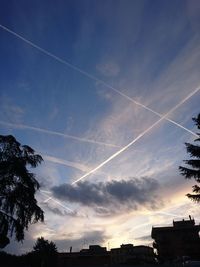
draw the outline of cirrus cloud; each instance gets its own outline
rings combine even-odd
[[[120,71],[120,68],[118,64],[113,62],[105,62],[107,63],[102,63],[97,65],[96,68],[99,72],[105,76],[109,77],[113,77],[118,75]]]

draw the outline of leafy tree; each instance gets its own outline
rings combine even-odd
[[[9,243],[9,238],[14,234],[17,241],[22,241],[24,238],[24,231],[28,229],[29,224],[44,220],[44,215],[42,209],[37,205],[37,201],[35,198],[35,193],[39,188],[39,184],[35,178],[35,175],[26,168],[29,167],[34,168],[43,161],[41,156],[36,154],[32,148],[26,145],[22,146],[12,135],[4,136],[0,135],[0,247],[3,248]]]
[[[185,143],[187,151],[190,155],[192,158],[193,159],[183,161],[190,166],[190,168],[179,166],[180,173],[188,179],[194,178],[197,183],[200,183],[200,146],[188,143]],[[200,202],[200,186],[196,184],[192,187],[193,189],[193,194],[187,194],[188,197],[192,200],[196,202]],[[200,114],[196,117],[198,118],[193,118],[193,120],[195,123],[198,129],[200,129]],[[200,138],[198,138],[194,141],[200,141]],[[200,136],[200,133],[197,134]]]
[[[51,241],[46,240],[42,237],[40,238],[38,238],[34,247],[33,248],[35,252],[39,252],[53,254],[57,252],[57,249],[55,243]]]
[[[52,266],[56,266],[57,254],[57,249],[55,243],[51,241],[46,240],[42,237],[40,238],[38,238],[34,247],[33,246],[34,251],[33,252],[35,256],[34,257],[36,260],[36,266],[47,267]]]

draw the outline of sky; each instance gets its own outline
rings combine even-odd
[[[37,195],[38,203],[45,212],[45,222],[31,225],[26,233],[24,243],[18,243],[13,240],[5,249],[11,253],[21,254],[31,250],[37,238],[42,236],[55,242],[59,251],[69,251],[70,246],[76,251],[94,244],[99,244],[108,248],[118,247],[123,243],[127,243],[152,245],[151,232],[152,226],[171,224],[173,220],[181,220],[191,215],[199,223],[199,206],[188,199],[185,195],[190,192],[194,181],[189,181],[179,174],[178,167],[184,164],[183,160],[188,158],[184,143],[195,141],[197,130],[192,119],[199,114],[200,88],[200,1],[196,0],[151,1],[135,0],[64,0],[29,0],[0,0],[0,133],[4,135],[13,134],[21,144],[27,144],[43,157],[44,162],[34,170],[41,187]]]

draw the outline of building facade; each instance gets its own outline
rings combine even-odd
[[[188,257],[192,259],[200,259],[200,235],[199,237],[200,229],[200,225],[195,225],[195,220],[189,216],[189,220],[173,221],[173,226],[163,227],[152,227],[152,231],[151,235],[154,240],[153,246],[157,251],[158,257],[160,261],[167,261],[179,259],[184,257]]]

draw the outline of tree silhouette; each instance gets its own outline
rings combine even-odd
[[[9,243],[9,237],[14,235],[17,241],[22,241],[24,238],[24,230],[27,230],[30,223],[35,223],[39,221],[43,221],[44,217],[42,209],[37,205],[37,201],[35,198],[35,193],[39,188],[39,184],[35,178],[35,175],[26,168],[29,167],[34,168],[43,161],[41,156],[36,154],[32,148],[26,145],[22,146],[12,135],[4,136],[0,135],[0,247],[3,248]]]
[[[35,256],[34,258],[36,259],[36,266],[47,267],[52,266],[56,266],[57,254],[57,249],[55,243],[54,243],[51,241],[46,240],[42,237],[40,238],[38,238],[34,247],[32,248],[34,249],[33,252]]]
[[[185,160],[184,162],[191,167],[192,168],[190,168],[179,166],[180,173],[188,179],[194,178],[197,183],[200,183],[200,146],[198,145],[194,145],[189,143],[185,143],[187,151],[190,155],[193,158],[189,160]],[[196,185],[195,185],[191,188],[193,188],[193,194],[187,194],[188,197],[192,200],[196,202],[200,202],[200,186]],[[200,114],[196,117],[198,118],[193,118],[193,120],[195,123],[198,129],[200,129]],[[200,138],[198,138],[194,141],[200,141]],[[197,134],[200,136],[200,133]]]
[[[42,237],[40,238],[38,238],[34,247],[33,248],[35,252],[40,252],[49,254],[53,254],[57,252],[57,249],[55,243],[51,241],[46,240]]]

